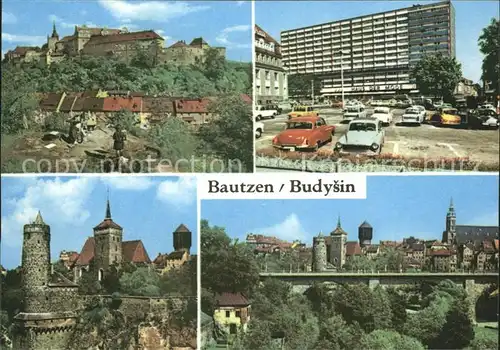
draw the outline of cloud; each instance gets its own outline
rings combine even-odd
[[[75,226],[83,223],[91,215],[84,207],[94,187],[95,178],[83,177],[75,179],[71,179],[63,182],[59,177],[52,180],[39,179],[27,185],[24,192],[21,196],[8,199],[4,203],[13,209],[10,215],[2,217],[2,221],[1,225],[3,241],[10,246],[19,246],[22,241],[19,236],[22,234],[22,226],[33,221],[40,210],[44,220],[49,224],[54,222],[58,222]]]
[[[120,190],[135,190],[139,191],[148,189],[154,186],[155,184],[151,179],[147,177],[123,176],[119,176],[115,177],[102,177],[101,180],[103,183],[115,189]]]
[[[157,194],[157,198],[162,201],[175,206],[178,207],[186,206],[196,201],[196,178],[192,177],[180,177],[177,181],[173,181],[169,180],[164,181],[159,184]]]
[[[3,12],[2,15],[2,24],[16,24],[17,22],[17,18],[13,13],[7,12]]]
[[[189,4],[188,2],[168,2],[152,1],[130,2],[119,0],[99,0],[99,4],[111,14],[115,18],[121,21],[133,21],[131,20],[147,21],[166,22],[172,19],[184,16],[188,14],[205,10],[209,8],[208,6],[196,5]]]
[[[46,42],[46,38],[47,37],[43,36],[21,35],[2,32],[2,41],[5,41],[10,43],[23,44],[31,46],[35,46],[40,45]]]
[[[269,236],[273,236],[281,239],[289,241],[300,240],[306,242],[308,238],[306,233],[302,226],[298,217],[295,213],[292,213],[281,222],[277,224],[267,227],[259,229],[252,230],[248,231],[255,234],[260,234]]]
[[[232,33],[239,32],[243,32],[250,31],[251,27],[250,25],[238,25],[230,27],[229,27],[222,30],[216,38],[216,42],[227,47],[234,48],[249,48],[251,47],[251,43],[244,44],[232,42],[229,38],[230,34]]]
[[[246,3],[248,1],[236,1],[237,6],[240,6]]]
[[[55,22],[57,27],[65,28],[73,28],[76,26],[80,26],[85,25],[88,27],[101,27],[89,21],[80,24],[67,22],[63,19],[57,16],[57,15],[52,14],[48,16],[50,22]],[[105,26],[100,26],[103,27]]]

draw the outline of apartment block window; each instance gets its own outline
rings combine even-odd
[[[265,73],[265,78],[266,80],[270,80],[270,72],[266,70]]]
[[[226,311],[225,315],[227,317],[225,318],[230,318],[230,311]]]
[[[278,79],[278,74],[276,71],[274,74],[274,80],[277,81]]]

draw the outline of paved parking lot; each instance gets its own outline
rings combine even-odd
[[[474,130],[437,127],[425,124],[420,126],[403,126],[399,124],[403,109],[393,109],[394,119],[394,124],[386,127],[386,141],[381,153],[399,155],[407,157],[424,157],[428,159],[459,157],[469,157],[472,161],[483,162],[487,164],[493,164],[498,163],[499,149],[499,130]],[[282,114],[274,119],[262,120],[265,129],[262,137],[256,140],[256,149],[272,148],[272,138],[284,129],[287,116]],[[318,111],[328,124],[336,126],[336,132],[332,143],[322,146],[332,148],[337,140],[347,129],[347,125],[342,123],[342,113],[340,109],[322,109]],[[367,109],[368,115],[373,114],[373,109]]]

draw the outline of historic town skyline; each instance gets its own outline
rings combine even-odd
[[[309,200],[305,202],[301,200],[254,200],[202,201],[201,217],[208,220],[211,225],[223,226],[233,237],[243,241],[248,233],[267,235],[290,241],[297,239],[310,246],[313,238],[321,231],[326,235],[335,229],[339,214],[343,228],[348,234],[348,241],[358,241],[358,226],[366,219],[373,227],[373,243],[377,243],[381,240],[392,240],[399,241],[410,236],[422,239],[434,239],[441,240],[447,211],[452,197],[454,204],[458,225],[478,225],[493,226],[498,225],[498,176],[434,176],[392,177],[367,177],[367,198],[363,200]],[[470,203],[483,203],[479,207]],[[481,187],[489,190],[481,191]]]
[[[251,62],[251,19],[250,2],[236,2],[228,6],[227,2],[191,1],[187,2],[177,1],[168,2],[146,1],[137,2],[123,1],[66,2],[54,1],[35,2],[44,5],[22,8],[16,1],[6,1],[3,5],[2,28],[2,55],[18,46],[42,46],[52,31],[52,26],[55,22],[60,37],[72,35],[76,26],[119,28],[126,28],[130,31],[153,30],[164,39],[167,47],[180,40],[190,41],[194,38],[202,36],[211,46],[226,46],[228,60]],[[204,20],[210,17],[210,21]]]
[[[172,233],[182,223],[192,231],[192,254],[197,254],[196,179],[189,177],[135,177],[131,178],[117,177],[100,178],[96,177],[76,177],[14,178],[2,178],[2,265],[9,270],[20,265],[21,261],[22,234],[23,226],[35,220],[36,215],[39,210],[44,220],[51,228],[51,259],[57,261],[62,250],[79,252],[87,239],[93,235],[93,228],[105,218],[107,192],[108,188],[113,221],[123,227],[125,241],[142,240],[152,260],[160,253],[169,253],[174,250]]]

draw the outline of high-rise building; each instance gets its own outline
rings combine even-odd
[[[265,104],[277,102],[288,99],[287,86],[287,78],[282,62],[281,46],[276,40],[255,24],[255,64],[256,68],[255,89],[255,98],[257,104]]]
[[[370,96],[400,94],[418,94],[417,87],[410,78],[410,70],[424,55],[440,53],[455,58],[455,15],[451,0],[432,4],[421,5],[347,19],[301,28],[283,31],[281,37],[283,64],[288,74],[314,74],[321,82],[321,95],[326,96],[340,96],[342,87],[346,96]]]

